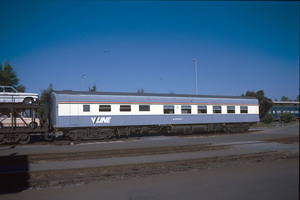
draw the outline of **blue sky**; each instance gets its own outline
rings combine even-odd
[[[39,93],[52,83],[55,90],[86,90],[96,84],[97,91],[118,92],[136,92],[141,88],[150,93],[160,93],[195,94],[195,67],[193,59],[198,59],[198,86],[199,94],[210,95],[223,95],[238,96],[249,90],[264,90],[266,96],[273,99],[280,99],[283,95],[295,100],[299,93],[299,1],[260,1],[256,2],[248,1],[163,1],[32,1],[0,0],[0,63],[8,60],[17,72],[20,79],[20,84],[26,86],[26,91]]]

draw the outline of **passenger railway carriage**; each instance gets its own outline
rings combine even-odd
[[[250,125],[259,121],[259,110],[258,99],[247,97],[210,96],[194,95],[160,94],[136,93],[116,93],[94,92],[56,91],[52,93],[52,99],[50,123],[58,130],[63,131],[68,138],[73,140],[80,139],[96,139],[110,137],[117,135],[128,135],[132,133],[153,133],[166,132],[173,133],[180,132],[187,133],[208,131],[209,132],[223,131],[224,132],[243,132],[248,130]]]

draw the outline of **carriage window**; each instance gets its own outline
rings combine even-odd
[[[165,105],[164,108],[164,114],[174,114],[174,106],[172,105]]]
[[[139,105],[139,111],[150,111],[150,105]]]
[[[216,114],[221,113],[221,106],[213,106],[213,113]]]
[[[198,114],[206,114],[207,112],[207,106],[198,106]]]
[[[90,105],[83,105],[83,112],[90,112]]]
[[[131,105],[120,105],[120,111],[123,112],[130,112],[131,110]]]
[[[248,107],[246,106],[241,106],[240,109],[240,113],[248,113]]]
[[[110,112],[111,110],[111,105],[99,105],[99,112]]]
[[[184,114],[191,114],[191,106],[181,106],[181,113]]]
[[[235,106],[227,106],[227,113],[235,113]]]

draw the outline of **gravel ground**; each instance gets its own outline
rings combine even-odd
[[[27,189],[34,189],[52,187],[61,187],[66,185],[83,184],[93,182],[109,181],[154,175],[164,174],[183,171],[201,170],[205,169],[216,168],[282,159],[286,159],[299,157],[299,125],[295,125],[290,127],[282,127],[249,134],[201,137],[201,138],[193,136],[188,138],[173,137],[151,137],[140,140],[132,140],[128,142],[101,143],[93,144],[86,143],[78,145],[69,145],[56,149],[51,146],[48,148],[48,153],[44,153],[39,149],[45,149],[45,146],[24,146],[11,148],[5,147],[0,147],[0,193],[6,193],[20,191]],[[31,153],[25,154],[26,150]]]

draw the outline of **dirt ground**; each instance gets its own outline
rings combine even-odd
[[[292,159],[300,155],[291,154],[287,151],[274,151],[268,152],[225,156],[194,159],[188,159],[176,161],[160,162],[137,164],[133,164],[102,167],[94,167],[74,169],[71,165],[69,169],[38,171],[31,171],[27,168],[22,170],[14,170],[10,173],[0,173],[0,193],[7,193],[26,190],[27,189],[35,189],[59,187],[97,182],[109,182],[119,180],[128,180],[139,177],[144,177],[169,174],[174,173],[212,169],[224,168],[232,166],[247,165],[253,163],[257,163],[278,160]],[[230,145],[216,146],[209,144],[198,144],[196,145],[168,146],[147,148],[131,149],[113,150],[71,153],[43,154],[37,154],[25,156],[11,156],[1,157],[1,165],[12,165],[21,166],[28,163],[43,162],[52,162],[70,160],[79,160],[100,158],[123,157],[163,154],[204,151],[219,150],[225,150],[231,147]],[[272,139],[264,139],[265,142],[287,144],[299,144],[299,135],[295,135]]]
[[[167,162],[128,165],[93,168],[70,169],[64,170],[57,170],[34,172],[23,172],[7,175],[9,176],[1,176],[1,182],[6,184],[1,184],[1,191],[9,191],[20,190],[29,188],[32,189],[37,189],[53,187],[62,187],[68,185],[84,184],[94,182],[108,182],[117,180],[121,180],[155,175],[160,175],[185,171],[204,170],[208,169],[221,168],[232,166],[268,161],[294,158],[296,157],[285,152],[271,152],[269,153],[263,153],[239,156],[233,156],[209,158],[190,160]]]

